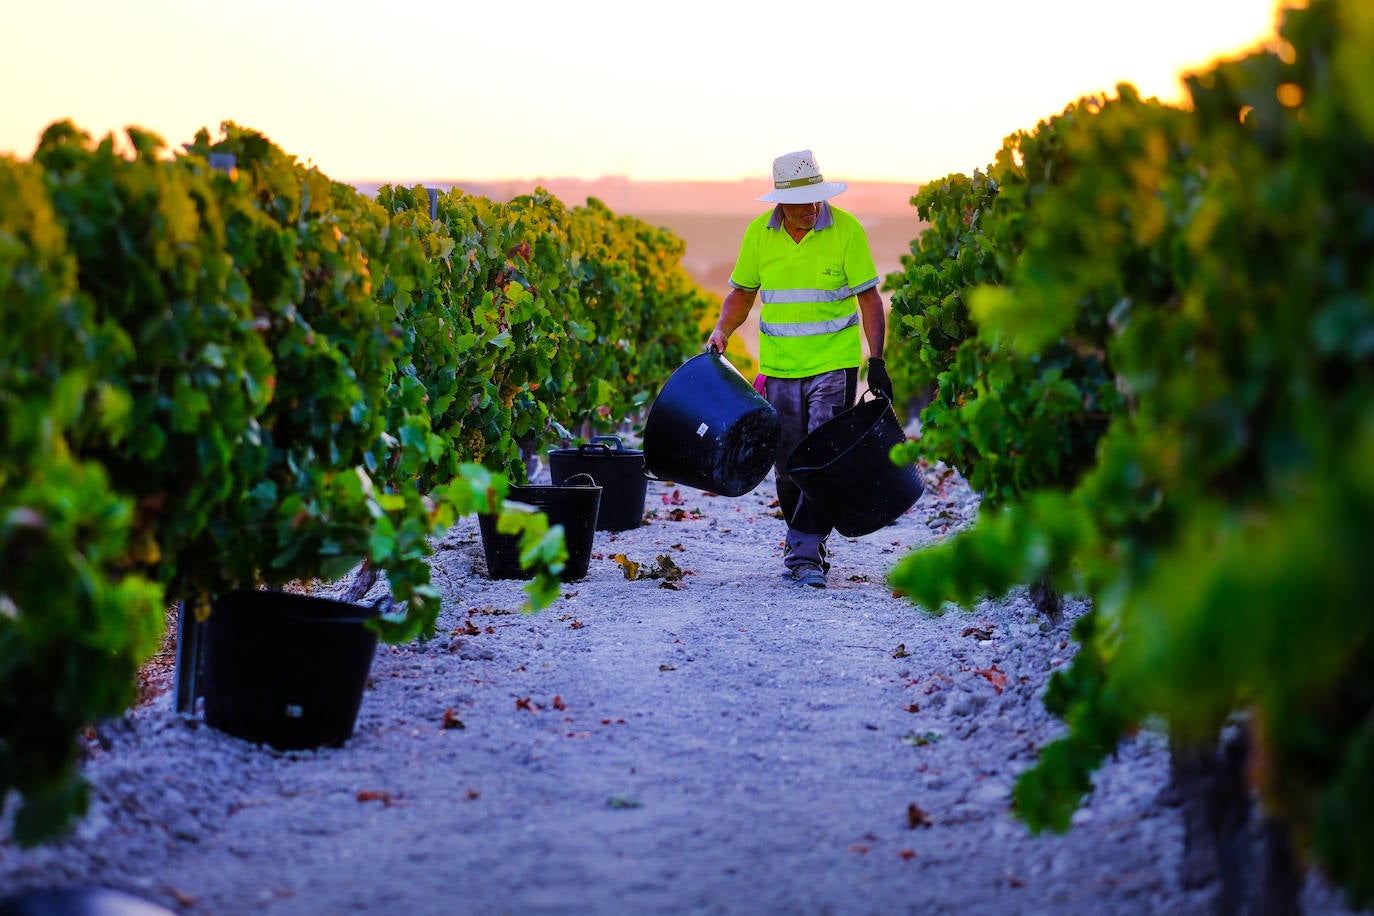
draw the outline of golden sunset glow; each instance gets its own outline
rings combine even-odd
[[[763,4],[708,0],[670,12],[637,2],[457,4],[404,0],[386,7],[350,0],[328,4],[249,0],[233,5],[137,0],[114,4],[75,0],[21,4],[10,0],[4,18],[10,37],[0,65],[7,100],[0,108],[0,152],[27,159],[46,125],[66,117],[97,137],[133,124],[153,131],[175,146],[227,119],[263,132],[286,150],[342,181],[626,176],[637,179],[736,179],[765,174],[771,158],[789,149],[812,148],[825,167],[850,180],[920,181],[990,163],[1004,137],[1061,111],[1083,95],[1112,91],[1122,81],[1169,102],[1182,100],[1180,74],[1251,47],[1273,34],[1276,0],[1158,0],[1148,3],[1101,0],[998,0]]]

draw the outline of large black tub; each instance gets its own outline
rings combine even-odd
[[[591,554],[603,490],[589,475],[583,473],[572,476],[560,486],[532,485],[511,486],[508,500],[537,508],[547,516],[550,525],[562,525],[568,557],[560,577],[565,582],[581,579],[588,574]],[[498,515],[483,513],[479,515],[479,526],[490,579],[531,579],[535,575],[532,570],[523,569],[520,563],[520,535],[498,532]]]
[[[239,738],[285,750],[341,745],[351,738],[379,636],[366,622],[378,612],[373,608],[325,598],[286,592],[243,590],[215,598],[206,626],[203,688],[205,723]]]
[[[594,436],[587,443],[575,448],[553,449],[548,454],[551,478],[555,486],[563,485],[579,474],[587,475],[603,488],[595,530],[618,531],[639,527],[643,522],[647,492],[647,480],[643,473],[645,464],[643,451],[625,448],[619,436]]]
[[[891,448],[907,439],[888,400],[877,395],[861,399],[855,406],[839,414],[808,434],[795,448],[783,467],[807,498],[825,514],[840,534],[849,538],[868,534],[894,522],[920,498],[924,487],[914,466],[898,466],[889,459]]]
[[[781,428],[777,412],[717,350],[693,356],[670,376],[651,405],[643,434],[646,474],[729,497],[741,496],[757,487],[776,461]]]

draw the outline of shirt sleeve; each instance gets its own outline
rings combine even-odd
[[[730,275],[729,283],[732,287],[745,290],[758,290],[761,284],[758,235],[761,230],[758,220],[753,220],[746,229],[740,247],[735,266]]]
[[[865,231],[856,219],[851,228],[850,237],[845,247],[845,261],[844,265],[847,283],[852,293],[857,294],[877,286],[880,280]]]

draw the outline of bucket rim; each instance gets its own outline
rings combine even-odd
[[[346,601],[330,596],[260,589],[236,589],[212,598],[212,618],[217,610],[223,614],[244,614],[257,615],[277,620],[286,620],[320,624],[341,624],[362,623],[379,618],[382,614],[377,606]],[[269,604],[283,605],[271,608]]]
[[[547,493],[551,494],[556,492],[602,490],[603,486],[595,482],[591,476],[585,472],[580,472],[569,478],[583,476],[594,481],[590,484],[541,484],[511,485],[506,498],[518,502],[515,498],[516,491],[528,494],[541,493]]]
[[[643,450],[626,448],[621,437],[602,435],[592,437],[585,443],[575,446],[550,449],[548,453],[550,457],[556,455],[560,457],[585,457],[597,460],[619,458],[642,459]]]
[[[645,428],[647,429],[656,409],[659,405],[663,391],[691,365],[703,360],[707,360],[715,364],[723,366],[741,378],[748,384],[748,381],[730,361],[718,350],[710,349],[691,356],[672,371],[659,388],[651,402],[645,418]]]
[[[865,423],[859,435],[843,449],[830,456],[827,461],[818,464],[792,465],[790,455],[786,465],[787,474],[803,473],[824,468],[846,455],[854,448],[885,419],[892,402],[876,394],[872,399],[866,400],[862,397],[851,407],[835,415],[820,426],[808,433],[793,451],[794,455],[800,452],[802,445],[832,424],[839,425],[840,421],[848,420],[852,418],[867,419],[863,411],[876,411],[870,422]]]

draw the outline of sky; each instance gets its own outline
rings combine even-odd
[[[0,0],[5,35],[0,62],[0,153],[27,160],[47,125],[66,118],[97,138],[134,126],[155,132],[174,147],[227,120],[262,132],[290,154],[341,181],[497,180],[618,175],[640,180],[739,180],[768,174],[774,156],[810,148],[828,179],[918,182],[987,166],[1007,135],[1036,125],[1085,95],[1113,92],[1122,81],[1166,102],[1183,102],[1181,76],[1272,37],[1281,0],[845,0],[841,2],[722,0],[664,3],[653,0],[433,0],[303,2],[299,0],[119,0]]]

